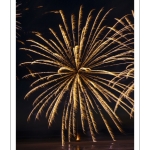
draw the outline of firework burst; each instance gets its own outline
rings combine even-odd
[[[45,39],[39,32],[33,32],[38,39],[38,41],[31,39],[27,40],[30,44],[31,47],[27,48],[20,48],[23,50],[36,54],[36,58],[41,58],[23,63],[20,65],[39,66],[40,71],[33,72],[29,70],[31,72],[23,77],[33,77],[37,78],[31,85],[32,89],[26,94],[25,98],[29,97],[33,93],[43,89],[43,90],[35,99],[33,103],[34,107],[28,118],[29,120],[33,113],[36,113],[36,119],[38,119],[44,110],[50,127],[54,120],[59,107],[62,102],[64,108],[62,112],[62,145],[65,145],[65,136],[64,131],[68,129],[68,141],[70,142],[72,136],[77,137],[77,114],[79,114],[83,131],[86,132],[85,125],[88,124],[93,142],[97,142],[95,136],[98,131],[95,114],[98,114],[106,126],[113,140],[115,140],[114,135],[108,121],[106,120],[105,115],[107,114],[111,119],[119,130],[121,132],[123,132],[120,126],[121,121],[114,112],[112,107],[112,102],[117,103],[118,101],[118,97],[127,86],[119,82],[112,80],[113,78],[118,77],[118,72],[110,71],[116,64],[119,65],[127,63],[130,59],[130,51],[127,51],[130,41],[122,42],[124,35],[116,33],[112,34],[118,22],[111,28],[109,28],[103,24],[107,16],[111,11],[111,9],[103,15],[103,8],[94,16],[94,9],[90,11],[85,22],[83,20],[83,6],[80,7],[78,18],[73,13],[71,16],[71,26],[68,26],[65,16],[62,10],[56,12],[61,16],[63,23],[59,25],[61,35],[58,35],[53,29],[49,28],[50,31],[54,38],[49,40]],[[132,108],[121,100],[118,105],[124,109],[127,107],[130,111]],[[116,86],[109,86],[110,81]],[[126,96],[132,103],[132,99],[127,95]],[[47,71],[43,71],[45,65]],[[55,71],[51,71],[53,66]],[[121,35],[118,37],[115,35]]]
[[[132,117],[134,110],[134,104],[132,99],[132,101],[129,99],[127,98],[129,97],[132,92],[133,94],[134,88],[134,26],[133,21],[132,21],[134,16],[134,12],[132,10],[132,14],[128,14],[124,16],[120,19],[116,19],[119,25],[121,26],[119,30],[117,30],[113,28],[111,28],[114,32],[115,30],[116,36],[118,36],[119,38],[120,34],[124,36],[125,40],[123,41],[128,43],[128,51],[130,54],[130,60],[126,61],[127,66],[126,66],[125,70],[122,71],[118,73],[118,76],[114,77],[112,81],[113,81],[113,86],[116,85],[114,84],[120,82],[123,82],[121,81],[125,80],[127,81],[128,85],[123,91],[118,100],[115,107],[114,111],[116,111],[120,103],[120,101],[127,100],[132,106],[131,112],[129,113],[130,117]],[[128,82],[127,80],[128,78],[129,80]],[[114,83],[114,80],[116,82]],[[111,84],[111,81],[110,82]]]

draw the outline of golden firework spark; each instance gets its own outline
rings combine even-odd
[[[50,31],[54,38],[49,40],[45,39],[39,32],[33,32],[38,39],[38,41],[31,39],[26,41],[31,43],[30,48],[21,48],[21,49],[35,54],[41,58],[23,63],[20,65],[30,65],[31,67],[35,65],[46,66],[46,71],[41,71],[44,67],[39,71],[25,75],[24,77],[40,77],[31,84],[32,89],[26,94],[25,98],[29,97],[33,93],[43,88],[43,92],[33,101],[34,108],[29,115],[28,119],[30,119],[31,115],[36,112],[36,118],[37,120],[43,111],[46,110],[46,118],[47,116],[49,127],[53,123],[59,107],[60,103],[64,104],[64,108],[62,114],[62,145],[65,145],[65,136],[64,131],[68,129],[68,141],[70,142],[73,135],[76,139],[77,133],[76,128],[77,118],[77,114],[80,114],[81,123],[83,131],[86,132],[85,126],[88,124],[93,142],[96,142],[95,134],[99,132],[98,131],[95,114],[99,114],[102,120],[106,126],[113,140],[115,140],[111,127],[105,117],[104,112],[109,116],[121,133],[123,132],[120,126],[120,120],[111,107],[111,102],[118,103],[118,95],[120,95],[127,86],[121,83],[111,80],[112,79],[118,76],[118,72],[110,71],[110,69],[117,64],[127,63],[132,59],[128,50],[131,41],[127,39],[123,34],[122,36],[123,31],[113,33],[118,22],[111,28],[107,28],[107,26],[103,25],[108,15],[112,9],[111,9],[103,15],[103,7],[94,18],[94,9],[90,11],[85,22],[83,20],[83,8],[81,5],[78,18],[73,13],[71,16],[71,28],[68,26],[66,18],[62,10],[58,11],[62,18],[63,24],[59,25],[61,35],[58,35],[53,29],[49,28]],[[131,110],[132,108],[124,102],[120,100],[119,106],[128,108]],[[116,86],[109,86],[110,80]],[[56,71],[51,71],[53,66]],[[122,39],[126,39],[126,42],[122,41]],[[125,96],[130,99],[128,95]],[[124,30],[128,30],[125,27]]]

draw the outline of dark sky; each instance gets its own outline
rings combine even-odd
[[[26,68],[22,67],[19,67],[19,64],[29,59],[28,58],[27,54],[18,49],[22,47],[27,46],[26,40],[32,38],[31,31],[37,31],[42,33],[45,37],[49,37],[49,32],[48,28],[50,27],[55,30],[59,29],[57,25],[62,21],[59,15],[51,13],[47,13],[50,11],[62,9],[69,18],[72,12],[78,14],[79,9],[80,5],[84,5],[84,13],[87,15],[89,11],[94,8],[99,11],[103,6],[106,11],[105,12],[111,8],[114,8],[112,12],[110,13],[106,22],[109,26],[113,25],[114,18],[119,18],[128,13],[131,13],[131,10],[134,10],[134,0],[24,0],[17,0],[17,3],[21,3],[19,10],[22,14],[22,17],[18,19],[21,23],[21,30],[16,32],[20,34],[16,41],[16,74],[17,78],[16,83],[16,126],[17,138],[25,138],[29,137],[33,138],[57,135],[55,134],[60,135],[61,125],[61,115],[57,115],[57,117],[52,127],[48,129],[47,119],[41,117],[40,121],[35,121],[33,116],[30,122],[27,122],[27,118],[29,114],[32,109],[32,99],[24,100],[25,94],[29,91],[29,87],[33,80],[31,79],[22,79],[22,76],[27,73]],[[134,119],[130,119],[128,115],[123,111],[119,109],[119,115],[123,121],[123,126],[126,132],[133,132],[134,124],[133,126]],[[26,45],[22,45],[20,41],[24,42]],[[100,123],[99,123],[103,130],[104,126]],[[38,6],[44,6],[39,8]]]

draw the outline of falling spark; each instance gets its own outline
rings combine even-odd
[[[42,8],[44,6],[39,6],[36,8]]]
[[[18,40],[16,41],[20,43],[23,45],[24,45],[26,44],[22,41]]]
[[[25,8],[25,10],[29,10],[29,8]]]

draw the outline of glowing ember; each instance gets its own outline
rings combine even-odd
[[[79,141],[80,139],[79,133],[78,135],[77,133],[76,141]]]

